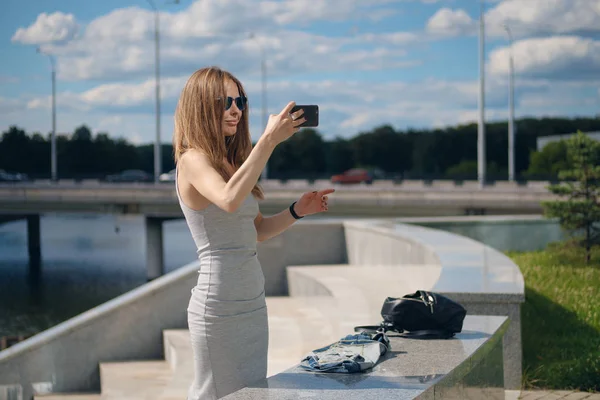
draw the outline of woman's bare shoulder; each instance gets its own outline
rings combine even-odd
[[[203,169],[212,166],[209,157],[203,152],[199,150],[194,149],[190,149],[185,152],[180,158],[179,163],[184,169],[193,169],[191,170]]]

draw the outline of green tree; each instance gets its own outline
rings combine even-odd
[[[29,152],[30,139],[26,132],[16,126],[11,126],[8,131],[3,132],[2,139],[0,146],[0,169],[4,169],[11,172],[30,172],[27,166],[30,157]]]
[[[402,172],[410,168],[411,150],[407,144],[408,142],[407,136],[397,132],[389,125],[383,125],[373,129],[371,132],[361,133],[351,140],[356,166],[365,167],[376,167],[386,172]]]
[[[464,160],[459,163],[448,168],[446,172],[446,176],[450,178],[475,179],[477,178],[477,169],[478,165],[476,160]]]
[[[525,173],[525,175],[532,178],[544,176],[548,176],[557,177],[560,171],[568,168],[567,155],[567,144],[565,140],[562,140],[554,142],[550,142],[539,151],[531,151],[529,167]]]
[[[280,144],[276,147],[268,164],[269,172],[269,176],[276,179],[303,178],[309,177],[313,179],[321,175],[325,172],[327,164],[325,146],[324,142],[320,134],[316,129],[306,128],[300,131],[290,138]]]
[[[98,166],[97,155],[97,148],[92,141],[92,135],[91,131],[85,124],[76,129],[67,144],[66,148],[67,158],[66,156],[67,175],[73,178],[76,178],[89,175],[95,172]]]
[[[600,210],[600,143],[590,138],[579,130],[576,135],[566,141],[569,169],[564,169],[559,172],[559,179],[567,181],[556,185],[550,185],[548,188],[551,192],[560,196],[567,196],[566,200],[547,201],[542,203],[545,216],[552,218],[558,218],[562,227],[567,230],[577,233],[584,232],[584,237],[581,243],[586,248],[586,262],[589,263],[591,258],[591,245],[598,243],[599,238]]]
[[[335,174],[341,173],[354,167],[355,163],[354,155],[351,143],[347,140],[340,137],[336,137],[335,140],[329,143],[329,150],[327,159],[328,163],[328,167],[327,169],[330,173]]]

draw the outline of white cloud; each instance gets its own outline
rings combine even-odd
[[[161,68],[164,76],[190,73],[199,66],[200,60],[205,63],[235,66],[238,73],[247,72],[256,69],[260,62],[261,52],[257,42],[264,48],[271,76],[287,75],[299,72],[318,71],[366,70],[372,69],[374,64],[384,67],[414,66],[416,61],[404,59],[406,52],[398,46],[390,48],[381,47],[386,43],[368,46],[364,49],[342,49],[351,42],[351,38],[331,38],[298,31],[280,31],[277,35],[267,36],[257,36],[256,40],[243,36],[236,41],[219,37],[176,41],[168,38],[164,39],[161,52]],[[70,80],[112,79],[130,77],[151,76],[154,68],[154,47],[150,41],[129,43],[105,40],[87,40],[87,32],[85,38],[64,49],[65,57],[58,57],[59,65],[59,79]],[[396,42],[412,40],[409,34],[386,34],[382,42]],[[364,36],[364,43],[377,41],[373,35]],[[360,36],[354,43],[361,43]]]
[[[486,23],[489,27],[490,34],[497,36],[505,35],[502,24],[507,23],[515,37],[544,34],[555,34],[576,33],[590,31],[600,31],[600,2],[596,0],[504,0],[486,14]]]
[[[256,140],[260,133],[260,43],[267,55],[269,112],[277,112],[289,101],[320,104],[322,125],[319,130],[329,138],[339,135],[347,137],[387,122],[399,128],[440,126],[477,121],[477,80],[451,81],[431,78],[404,82],[334,81],[318,77],[321,72],[364,71],[417,66],[422,61],[408,56],[406,46],[443,35],[465,35],[476,31],[477,23],[462,9],[441,8],[429,21],[426,32],[354,33],[346,36],[330,37],[299,30],[304,23],[321,19],[342,20],[386,16],[388,0],[379,0],[373,13],[366,12],[372,4],[359,0],[340,0],[317,2],[305,0],[283,1],[201,0],[183,10],[169,13],[166,5],[161,14],[161,83],[163,140],[168,143],[171,134],[173,109],[187,77],[199,66],[217,64],[233,72],[244,82],[251,99],[251,129]],[[68,34],[46,35],[51,31],[64,32],[57,28],[47,28],[44,35],[37,34],[45,24],[37,22],[14,33],[21,43],[53,37],[44,48],[57,53],[59,80],[96,80],[96,87],[80,92],[58,92],[58,129],[67,133],[84,123],[97,131],[107,131],[113,136],[126,135],[131,141],[150,142],[154,135],[154,67],[153,12],[134,7],[113,11],[92,21],[69,41],[55,42]],[[515,64],[518,74],[517,115],[564,115],[566,108],[591,107],[596,91],[580,96],[567,76],[598,85],[598,41],[575,36],[521,39],[518,21],[532,21],[531,33],[542,16],[519,11],[513,14]],[[28,131],[48,131],[50,96],[0,99],[0,129],[16,123],[23,124]],[[486,119],[506,118],[508,49],[502,47],[491,50],[486,83]],[[507,10],[514,0],[503,0],[489,11],[486,19],[489,35],[505,35],[501,27],[493,27],[491,22]],[[537,0],[526,0],[539,9],[546,7]],[[231,36],[207,36],[207,31]],[[257,32],[256,40],[248,37],[251,31]],[[560,6],[571,3],[547,0]],[[566,22],[564,30],[576,28]],[[593,19],[584,24],[591,30]],[[585,7],[573,0],[576,7]]]
[[[504,23],[508,25],[515,38],[544,34],[557,34],[591,32],[600,32],[600,1],[593,0],[503,0],[486,12],[485,17],[486,35],[493,37],[506,37]],[[442,36],[472,35],[477,33],[476,28],[479,15],[471,17],[462,9],[453,10],[448,8],[441,8],[427,22],[427,31]]]
[[[523,77],[579,80],[596,79],[600,77],[600,41],[573,36],[558,36],[554,37],[525,39],[514,42],[513,46],[515,73]],[[501,47],[494,50],[490,53],[489,69],[492,74],[501,76],[509,73],[509,47]]]
[[[26,28],[20,28],[16,31],[11,40],[14,42],[19,42],[25,44],[34,44],[41,45],[46,44],[66,42],[74,38],[78,31],[79,27],[73,14],[65,14],[61,12],[56,12],[51,14],[41,13],[33,24]]]
[[[388,44],[397,45],[406,44],[418,41],[420,39],[420,35],[414,32],[394,32],[390,33],[383,33],[379,34],[367,33],[356,36],[356,41],[360,43],[362,42],[369,43]]]
[[[164,11],[160,12],[161,40],[161,68],[163,76],[174,76],[191,72],[201,64],[238,65],[237,73],[255,69],[260,60],[259,42],[267,55],[270,75],[312,71],[337,71],[351,68],[357,70],[372,69],[374,65],[386,68],[418,65],[418,61],[401,59],[406,54],[398,46],[418,39],[414,33],[402,32],[379,34],[367,34],[334,38],[295,30],[294,26],[318,20],[341,20],[349,18],[371,18],[376,11],[379,18],[390,11],[385,6],[392,0],[377,0],[366,5],[361,0],[335,0],[324,2],[304,0],[268,1],[226,0],[203,0],[192,3],[187,9],[172,13]],[[73,38],[69,42],[45,46],[45,50],[57,56],[59,79],[72,81],[85,80],[121,80],[152,76],[154,68],[154,15],[152,10],[130,7],[116,10],[92,20],[78,36],[60,35]],[[31,27],[17,31],[16,37],[21,37],[24,31],[41,31],[39,20],[47,20],[41,16]],[[75,23],[72,14],[67,20],[63,14],[55,13],[50,16],[63,22],[63,32],[69,21]],[[47,28],[42,35],[33,35],[27,43],[51,43],[45,40]],[[391,43],[397,46],[392,51],[381,47]],[[258,32],[253,40],[248,37],[253,32]],[[57,30],[61,24],[55,23]]]
[[[460,9],[455,10],[448,8],[442,8],[435,13],[428,21],[426,27],[427,32],[434,35],[453,36],[469,35],[475,32],[476,24],[464,10]]]

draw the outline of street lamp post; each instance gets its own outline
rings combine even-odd
[[[250,33],[249,38],[254,39],[260,48],[261,54],[261,85],[262,97],[261,101],[262,115],[262,122],[263,128],[267,126],[268,121],[267,116],[267,75],[266,54],[264,46],[259,41],[254,33]],[[268,177],[268,163],[267,163],[261,174],[261,178],[265,181]]]
[[[52,54],[46,53],[40,48],[38,46],[37,51],[38,53],[47,55],[49,58],[51,66],[52,95],[52,121],[51,144],[51,181],[56,182],[57,180],[57,160],[56,137],[56,65],[55,58]]]
[[[515,161],[514,157],[515,137],[514,112],[514,62],[512,45],[513,41],[511,32],[509,26],[505,24],[504,27],[508,35],[509,43],[509,112],[508,135],[508,145],[509,149],[508,152],[508,175],[509,181],[513,182],[515,179]]]
[[[157,184],[159,181],[159,177],[162,171],[161,140],[161,116],[160,93],[160,43],[159,20],[159,11],[155,4],[154,0],[146,0],[154,10],[155,30],[154,34],[155,44],[155,101],[156,135],[154,147],[154,180]],[[174,0],[172,4],[179,4],[179,0]]]
[[[159,12],[153,0],[147,0],[154,11],[155,32],[154,36],[155,42],[155,120],[156,118],[155,124],[156,134],[154,146],[154,181],[158,184],[162,168],[161,143],[160,116],[161,112],[160,101],[160,44],[159,21]]]
[[[479,84],[479,108],[478,131],[478,179],[480,188],[483,188],[485,181],[486,166],[485,141],[485,119],[484,115],[485,105],[485,80],[484,76],[485,72],[484,58],[485,40],[484,12],[485,6],[485,0],[480,0],[479,37],[479,73],[480,77]]]

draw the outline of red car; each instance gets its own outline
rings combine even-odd
[[[357,168],[355,169],[351,169],[344,172],[341,174],[331,176],[331,183],[350,184],[355,184],[364,183],[371,184],[373,181],[373,176],[368,170],[364,169]]]

